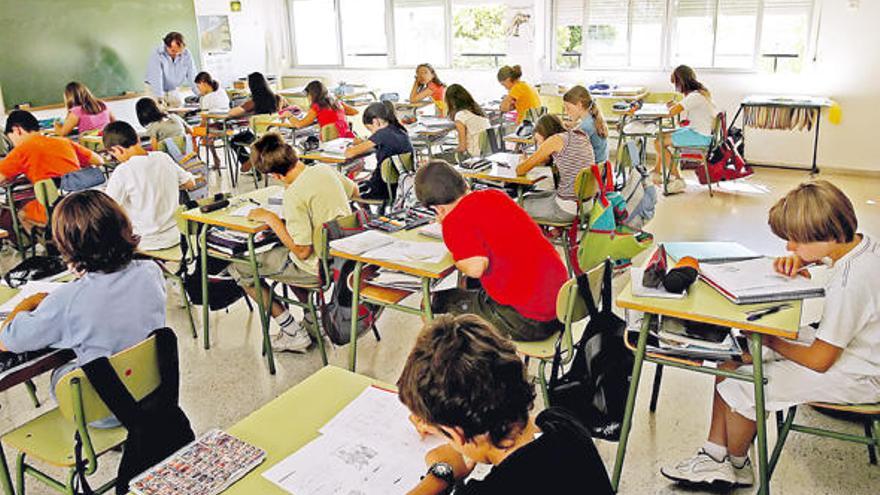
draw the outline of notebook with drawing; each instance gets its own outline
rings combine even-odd
[[[668,242],[664,243],[667,254],[676,261],[683,257],[688,256],[695,258],[700,262],[719,263],[759,258],[761,255],[736,242]]]
[[[776,273],[773,267],[774,259],[767,257],[717,264],[702,264],[700,270],[702,279],[728,299],[737,304],[749,304],[824,297],[824,288],[815,281],[803,277],[789,278]]]

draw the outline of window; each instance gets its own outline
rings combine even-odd
[[[447,34],[446,5],[445,0],[393,0],[394,6],[393,14],[394,18],[395,57],[397,65],[412,66],[427,62],[439,66],[447,66],[446,32]]]
[[[799,70],[807,48],[814,0],[554,0],[552,6],[552,59],[554,68],[563,69],[585,67],[631,67],[642,68],[665,67],[686,64],[699,68],[713,67],[734,69]]]
[[[387,46],[385,10],[385,0],[340,0],[340,13],[343,48],[343,65],[350,67],[366,67],[370,68],[387,67],[389,63]]]
[[[291,0],[291,19],[293,28],[296,59],[297,65],[339,65],[341,61],[339,55],[338,20],[336,10],[335,0]]]
[[[453,66],[467,68],[487,68],[500,66],[506,57],[507,47],[507,42],[504,30],[507,7],[503,3],[474,0],[454,0],[452,8],[452,30]]]

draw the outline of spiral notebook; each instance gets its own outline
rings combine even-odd
[[[702,264],[700,270],[702,279],[728,299],[737,304],[750,304],[824,297],[824,287],[815,281],[800,276],[791,278],[776,273],[773,267],[774,259],[766,257],[747,260],[716,264]]]

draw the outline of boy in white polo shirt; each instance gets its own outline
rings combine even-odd
[[[837,188],[826,180],[801,184],[770,209],[769,224],[774,233],[787,241],[787,249],[795,254],[775,260],[776,271],[790,277],[809,275],[804,265],[829,258],[832,262],[826,287],[824,311],[818,329],[804,327],[797,342],[771,336],[764,336],[764,345],[772,351],[764,353],[764,372],[768,380],[765,390],[765,407],[767,412],[782,410],[794,405],[815,401],[835,403],[859,403],[880,401],[880,243],[867,235],[857,233],[857,221],[851,201]],[[710,430],[707,441],[697,455],[660,471],[668,478],[691,484],[721,484],[747,486],[754,484],[754,476],[747,452],[756,432],[754,388],[753,383],[719,378],[717,382]],[[736,365],[725,365],[730,370]]]
[[[120,162],[111,175],[105,192],[119,204],[131,219],[135,234],[140,237],[139,250],[146,251],[165,249],[179,244],[180,238],[176,223],[175,214],[179,204],[179,188],[188,190],[195,187],[195,177],[182,168],[168,155],[162,152],[147,152],[140,144],[138,136],[130,124],[122,121],[116,121],[107,125],[103,132],[103,146]]]

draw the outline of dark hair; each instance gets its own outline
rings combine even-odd
[[[8,116],[5,125],[5,133],[7,134],[11,133],[14,127],[20,127],[25,132],[34,132],[39,131],[39,123],[35,116],[29,112],[24,110],[13,110]]]
[[[267,80],[263,74],[259,72],[254,72],[248,75],[248,84],[254,106],[253,112],[256,114],[267,114],[276,113],[279,109],[279,99],[271,89]]]
[[[546,139],[560,133],[567,132],[560,118],[555,115],[546,114],[539,118],[536,124],[535,123],[534,133],[539,135]]]
[[[329,108],[333,110],[339,110],[340,106],[330,95],[328,90],[322,82],[314,79],[305,86],[305,92],[312,104],[317,104],[319,108]]]
[[[181,47],[185,47],[185,42],[184,38],[182,34],[178,32],[168,32],[163,39],[164,45],[170,47],[174,42],[178,43]]]
[[[462,110],[468,110],[476,115],[486,117],[480,106],[473,98],[471,94],[462,86],[458,84],[452,84],[447,89],[444,97],[448,110],[448,116],[450,120],[454,120],[456,113]]]
[[[52,236],[64,261],[78,271],[111,273],[126,267],[133,258],[139,239],[133,232],[132,224],[120,206],[111,198],[101,191],[93,190],[85,190],[64,197],[53,210]]]
[[[167,117],[167,114],[162,111],[155,100],[149,97],[145,97],[138,100],[136,104],[136,114],[140,125],[145,127],[154,122],[160,121]]]
[[[397,382],[400,400],[418,417],[431,424],[462,429],[466,440],[486,433],[495,447],[505,447],[505,442],[525,427],[535,398],[534,386],[528,378],[522,361],[517,355],[515,346],[478,315],[467,314],[458,316],[443,315],[426,324],[420,333]]]
[[[202,71],[197,74],[194,81],[196,83],[205,83],[209,85],[215,91],[219,89],[219,82],[213,79],[208,72]]]
[[[701,83],[697,79],[695,71],[690,67],[686,65],[680,65],[674,69],[671,78],[672,82],[675,86],[676,90],[686,95],[694,91],[698,91],[708,98],[710,95],[708,89]]]
[[[67,84],[64,91],[64,97],[67,109],[80,105],[87,114],[94,115],[103,112],[106,108],[106,104],[94,97],[88,87],[81,83],[74,81]]]
[[[102,139],[104,148],[109,150],[115,146],[120,146],[124,148],[128,148],[137,145],[139,141],[138,135],[132,126],[126,122],[118,120],[107,124],[104,129]]]
[[[414,181],[416,195],[419,201],[427,207],[450,204],[463,196],[467,191],[467,184],[461,174],[445,160],[432,160],[417,171]]]
[[[516,65],[512,66],[504,66],[499,69],[497,73],[497,81],[502,82],[508,79],[512,81],[517,81],[521,78],[522,74],[522,70],[520,65]]]
[[[362,116],[362,121],[365,125],[370,124],[377,118],[385,121],[390,126],[398,128],[402,132],[407,133],[406,129],[399,121],[396,115],[393,103],[386,101],[381,102],[376,102],[369,105],[364,112]]]
[[[444,87],[444,84],[439,78],[436,71],[430,63],[421,63],[416,68],[416,72],[420,68],[425,68],[429,70],[432,74],[432,78],[431,82]]]
[[[281,135],[275,132],[271,132],[266,134],[254,143],[252,147],[253,151],[251,159],[252,163],[260,173],[267,174],[272,174],[285,175],[298,164],[298,159],[297,154],[293,147],[286,142]]]

